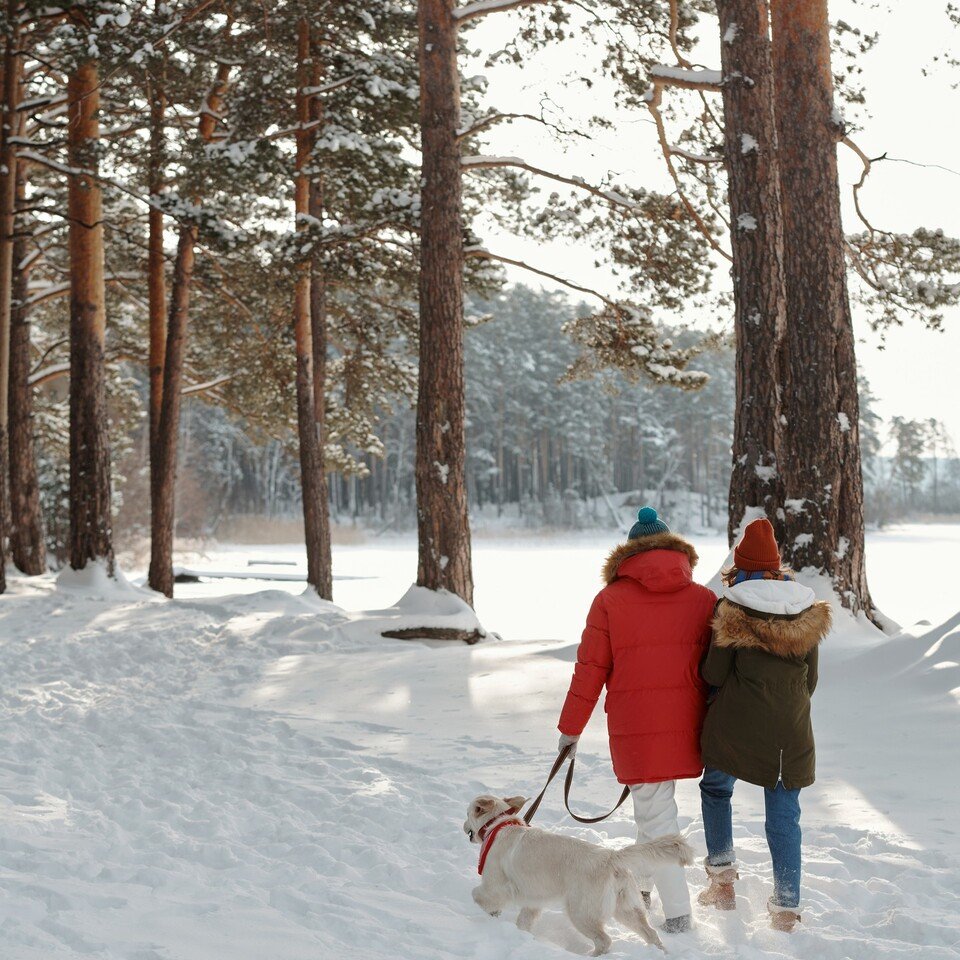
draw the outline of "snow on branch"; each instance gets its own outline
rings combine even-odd
[[[453,10],[452,15],[455,20],[461,23],[480,18],[492,13],[503,12],[531,5],[544,5],[554,0],[476,0]]]
[[[718,92],[722,91],[723,77],[721,71],[698,68],[674,67],[664,65],[655,65],[649,72],[655,83],[688,89]]]
[[[723,163],[725,159],[721,156],[698,154],[680,147],[674,146],[670,146],[670,150],[671,154],[693,162],[708,164]]]
[[[461,158],[461,166],[467,170],[490,169],[508,167],[522,169],[537,175],[578,188],[601,198],[614,205],[634,212],[640,207],[616,191],[593,186],[578,176],[569,177],[529,164],[520,157],[475,155]]]
[[[351,74],[323,85],[303,87],[302,91],[303,95],[308,97],[317,96],[334,91],[352,82],[358,78],[359,74]]]
[[[187,385],[181,389],[181,396],[195,395],[213,390],[217,387],[232,380],[233,374],[225,374],[202,383]]]
[[[40,369],[28,377],[28,384],[32,387],[38,387],[46,383],[69,375],[70,369],[70,362],[64,362]]]
[[[945,309],[960,303],[960,240],[949,236],[940,229],[918,228],[911,233],[896,233],[888,231],[867,232],[846,237],[846,252],[851,265],[863,282],[863,288],[854,292],[858,300],[867,308],[869,321],[874,329],[882,332],[891,326],[902,325],[905,312],[917,316],[929,329],[942,330]]]

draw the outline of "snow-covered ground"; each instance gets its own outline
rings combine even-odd
[[[301,596],[301,583],[223,580],[181,585],[174,603],[136,592],[18,579],[0,603],[0,667],[5,748],[0,755],[0,958],[14,960],[90,957],[130,960],[317,960],[348,955],[362,960],[539,960],[586,952],[586,944],[559,914],[546,914],[531,936],[479,912],[470,899],[477,854],[460,830],[468,799],[482,791],[536,793],[556,745],[555,723],[575,654],[575,644],[609,538],[593,535],[476,542],[477,609],[482,622],[504,640],[434,646],[378,639],[352,611],[391,606],[405,593],[415,568],[412,540],[400,539],[335,549],[337,606]],[[736,914],[697,913],[697,929],[667,943],[676,957],[918,958],[932,960],[960,956],[960,829],[956,817],[960,787],[960,601],[951,575],[960,549],[960,527],[907,527],[871,536],[868,555],[873,593],[888,614],[903,623],[930,620],[890,638],[850,621],[825,644],[815,709],[820,778],[803,794],[807,883],[803,927],[790,938],[768,930],[763,906],[770,887],[760,791],[742,784],[735,798],[743,880]],[[576,801],[585,812],[600,812],[616,795],[600,714],[591,723],[579,755]],[[542,806],[537,823],[605,843],[624,843],[633,826],[626,813],[589,830],[564,817],[558,788]],[[188,564],[222,572],[271,569],[247,561],[296,560],[291,547],[222,548]],[[703,849],[695,782],[680,789],[681,816],[695,846]],[[721,538],[696,538],[705,580],[727,553]],[[648,949],[620,930],[614,955],[638,956]]]

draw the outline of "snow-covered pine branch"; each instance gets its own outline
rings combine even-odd
[[[668,384],[687,390],[696,390],[704,386],[709,378],[705,372],[685,369],[689,361],[711,342],[709,338],[702,347],[676,348],[671,340],[663,338],[648,309],[632,304],[607,302],[602,310],[590,316],[577,318],[564,324],[562,329],[581,347],[581,353],[568,369],[563,379],[568,381],[588,379],[603,371],[618,370],[630,383],[646,377],[657,383]]]
[[[698,154],[681,147],[671,145],[670,150],[671,154],[693,162],[705,164],[714,164],[723,163],[724,159],[722,156]]]
[[[474,0],[474,2],[468,3],[461,7],[455,8],[452,15],[455,20],[461,23],[480,18],[493,13],[502,12],[533,5],[542,6],[557,0]]]
[[[656,65],[650,69],[649,74],[656,84],[660,84],[687,89],[715,92],[721,92],[723,84],[723,77],[721,72],[717,70]]]
[[[189,396],[209,392],[233,379],[233,374],[225,374],[202,383],[184,385],[181,390],[181,396]]]
[[[323,94],[332,92],[351,83],[358,78],[359,74],[351,74],[327,83],[303,88],[303,94],[309,97],[318,96]]]
[[[64,362],[40,369],[28,377],[28,382],[31,387],[38,387],[46,383],[69,375],[70,369],[70,362]]]

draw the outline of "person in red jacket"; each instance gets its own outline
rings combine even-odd
[[[612,763],[617,780],[630,786],[640,842],[678,832],[675,780],[699,777],[703,769],[699,742],[707,705],[707,688],[698,671],[710,640],[712,615],[717,598],[711,590],[693,582],[692,571],[698,559],[694,546],[671,532],[652,507],[642,508],[626,542],[612,551],[603,568],[604,586],[592,604],[580,644],[574,674],[559,720],[560,748],[572,743],[574,750],[605,685],[607,689],[605,705]],[[666,917],[665,932],[682,932],[690,928],[690,898],[683,867],[667,864],[639,882],[646,893],[656,885]]]

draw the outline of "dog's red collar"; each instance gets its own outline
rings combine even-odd
[[[500,819],[500,818],[516,811],[511,810],[486,824],[478,833],[482,840],[482,844],[478,864],[478,873],[482,876],[488,854],[498,833],[505,827],[510,826],[527,827],[525,822],[512,816],[508,819]],[[501,820],[488,833],[487,828],[497,820]]]
[[[477,830],[477,835],[481,842],[484,841],[488,829],[501,818],[513,816],[519,813],[519,808],[515,807],[511,807],[506,810],[493,816]]]

